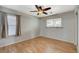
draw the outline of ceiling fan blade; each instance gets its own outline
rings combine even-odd
[[[37,5],[34,6],[38,9],[39,9],[39,6]]]
[[[46,12],[42,12],[46,15],[48,14]]]
[[[51,7],[50,7],[43,9],[43,11],[46,11],[51,9]]]
[[[43,7],[39,6],[40,10],[42,10],[42,8]]]

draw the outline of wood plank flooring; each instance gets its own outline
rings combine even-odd
[[[38,37],[30,40],[28,40],[21,42],[17,43],[4,47],[0,48],[0,52],[3,53],[75,53],[76,51],[76,46],[73,45],[73,44],[61,41],[57,40],[44,37]]]

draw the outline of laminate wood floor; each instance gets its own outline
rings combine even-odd
[[[33,39],[32,39],[21,42],[10,45],[9,45],[5,47],[0,48],[0,52],[3,53],[75,53],[76,51],[76,46],[70,43],[69,43],[62,41],[57,40],[44,37],[38,37]]]

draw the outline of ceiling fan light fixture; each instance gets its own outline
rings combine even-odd
[[[44,12],[42,11],[38,11],[39,14],[42,14]]]
[[[30,11],[33,12],[37,12],[37,16],[38,15],[44,14],[47,15],[47,12],[45,12],[51,9],[51,7],[46,8],[42,8],[42,6],[35,5],[35,6],[37,9],[37,11]]]

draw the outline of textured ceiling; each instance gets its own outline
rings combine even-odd
[[[43,9],[44,8],[51,7],[51,9],[45,12],[49,13],[47,14],[49,15],[40,14],[42,15],[37,15],[37,13],[35,12],[31,12],[29,11],[37,10],[34,5],[2,5],[5,7],[15,10],[28,14],[33,16],[40,17],[50,16],[50,15],[62,13],[74,10],[76,7],[75,5],[41,5]]]

